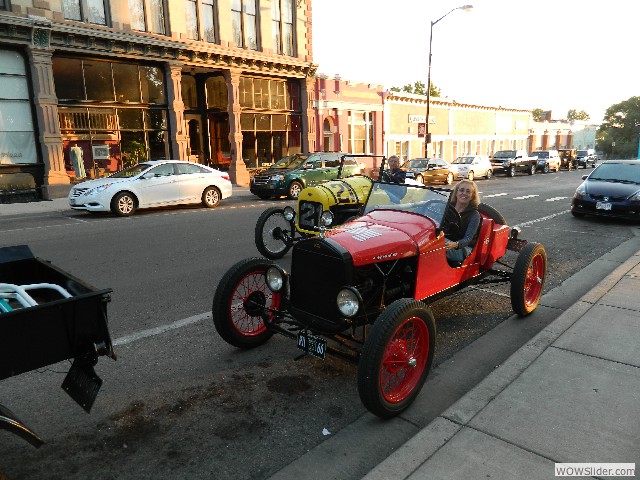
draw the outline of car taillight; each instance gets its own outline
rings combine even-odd
[[[230,181],[230,177],[228,173],[224,173],[220,176],[224,179],[228,181]]]

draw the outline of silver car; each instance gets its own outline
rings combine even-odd
[[[452,163],[458,166],[458,176],[461,178],[465,178],[473,181],[475,178],[483,177],[487,179],[491,179],[493,175],[493,169],[490,161],[487,156],[479,155],[470,155],[466,156],[461,156],[457,158]]]

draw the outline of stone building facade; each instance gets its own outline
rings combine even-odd
[[[209,164],[229,170],[233,183],[247,185],[249,168],[272,162],[286,154],[317,149],[313,103],[316,65],[312,61],[311,0],[0,0],[0,191],[20,176],[31,178],[45,199],[66,195],[74,176],[69,152],[77,146],[88,176],[104,174],[143,159],[175,158]]]

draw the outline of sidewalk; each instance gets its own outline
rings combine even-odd
[[[640,250],[524,346],[468,393],[366,475],[365,480],[412,479],[554,479],[554,463],[636,463],[636,477],[640,477],[640,370]]]

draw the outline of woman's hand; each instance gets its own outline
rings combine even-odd
[[[445,248],[448,250],[458,248],[458,242],[456,242],[450,241],[445,239]]]

